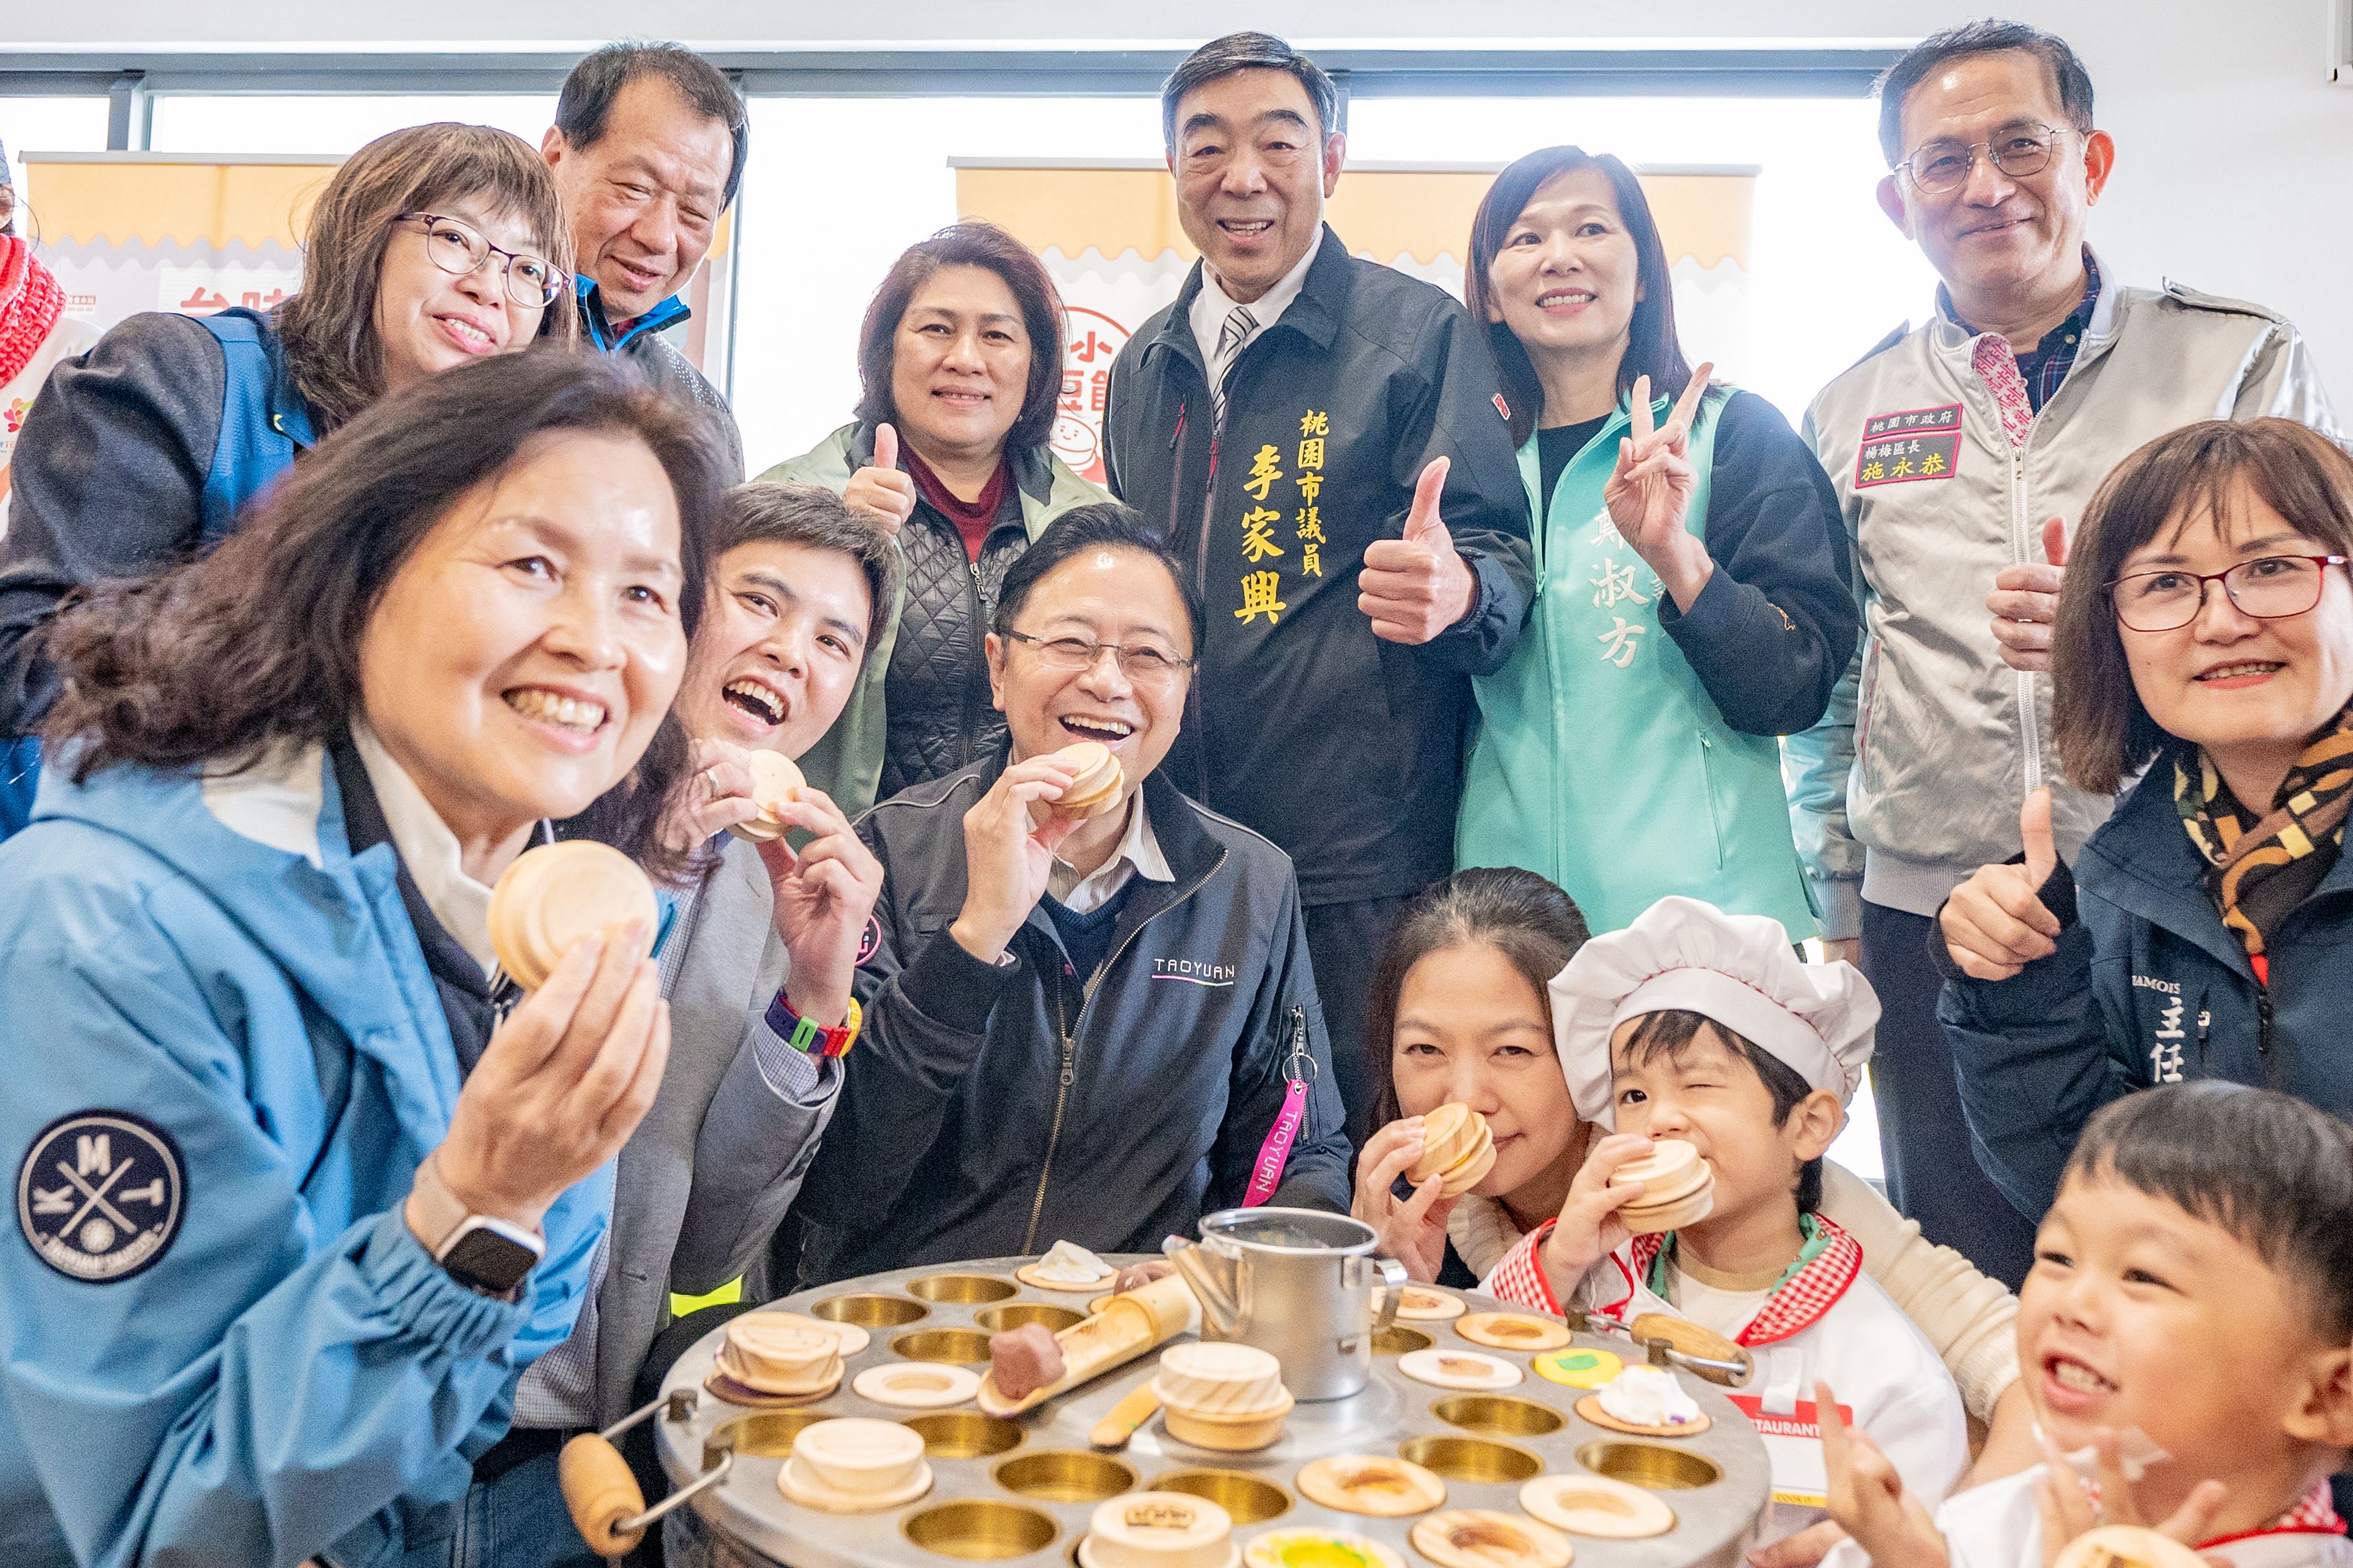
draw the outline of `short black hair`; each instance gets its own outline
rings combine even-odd
[[[2017,50],[2040,59],[2051,73],[2058,91],[2062,111],[2075,130],[2088,132],[2094,126],[2094,94],[2091,79],[2079,57],[2063,37],[2023,23],[1994,18],[1979,18],[1933,34],[1905,52],[1879,76],[1873,89],[1879,100],[1879,139],[1891,170],[1904,158],[1902,112],[1907,94],[1949,59]]]
[[[2287,1278],[2311,1305],[2313,1328],[2320,1338],[2342,1342],[2353,1337],[2353,1125],[2284,1093],[2217,1080],[2155,1086],[2108,1104],[2090,1120],[2069,1161],[2061,1182],[2105,1175],[2214,1224],[2252,1247],[2273,1270]]]
[[[1676,1061],[1691,1047],[1703,1026],[1711,1026],[1757,1075],[1770,1094],[1776,1128],[1785,1126],[1794,1110],[1815,1090],[1796,1069],[1730,1028],[1694,1011],[1669,1009],[1641,1016],[1624,1048],[1631,1066],[1642,1066],[1662,1055]],[[1816,1213],[1822,1200],[1822,1155],[1801,1163],[1795,1196],[1800,1213]]]
[[[728,127],[732,142],[732,162],[723,195],[723,209],[736,198],[748,156],[748,113],[743,97],[719,69],[699,55],[674,43],[627,39],[605,45],[578,61],[560,89],[554,123],[572,146],[586,149],[602,138],[613,102],[631,81],[655,75],[669,82],[694,110]]]
[[[892,612],[895,589],[896,555],[888,538],[872,523],[850,510],[836,493],[823,487],[754,480],[729,490],[720,518],[712,562],[741,545],[764,542],[799,544],[845,554],[860,564],[870,593],[870,619],[860,660],[872,650]]]
[[[1000,587],[991,628],[1001,637],[1012,629],[1014,620],[1039,582],[1060,563],[1092,548],[1126,549],[1146,555],[1166,570],[1185,606],[1192,642],[1192,658],[1200,657],[1207,631],[1202,599],[1188,569],[1138,512],[1118,501],[1103,501],[1074,507],[1054,520],[1008,569]]]
[[[1322,139],[1345,129],[1338,89],[1329,74],[1282,39],[1264,33],[1245,31],[1228,35],[1201,46],[1178,65],[1165,80],[1160,92],[1166,145],[1173,150],[1177,142],[1176,112],[1184,95],[1215,79],[1244,70],[1269,69],[1285,72],[1300,80],[1316,111]]]

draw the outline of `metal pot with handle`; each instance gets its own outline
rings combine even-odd
[[[1391,1323],[1409,1275],[1396,1260],[1376,1255],[1379,1238],[1371,1226],[1346,1215],[1302,1209],[1253,1207],[1216,1212],[1201,1219],[1199,1245],[1171,1237],[1163,1248],[1201,1301],[1203,1338],[1245,1343],[1272,1353],[1282,1363],[1285,1387],[1299,1401],[1334,1400],[1356,1394],[1369,1381],[1373,1335]],[[1387,1285],[1377,1317],[1370,1295],[1375,1284]]]

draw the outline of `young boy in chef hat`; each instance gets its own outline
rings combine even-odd
[[[1568,1299],[1599,1315],[1628,1318],[1658,1310],[1698,1323],[1750,1350],[1756,1373],[1732,1398],[1766,1438],[1777,1505],[1769,1534],[1786,1535],[1822,1516],[1827,1485],[1813,1396],[1816,1381],[1832,1381],[1851,1421],[1870,1436],[1916,1496],[1939,1500],[1968,1462],[1966,1420],[1956,1385],[1930,1343],[1863,1270],[1860,1244],[1819,1213],[1822,1164],[1869,1058],[1880,1005],[1853,965],[1804,963],[1778,922],[1673,896],[1658,901],[1625,930],[1591,938],[1549,985],[1557,1056],[1580,1117],[1612,1134],[1594,1142],[1556,1220],[1531,1234],[1493,1275],[1493,1293],[1553,1312]],[[1692,1143],[1714,1173],[1714,1208],[1671,1233],[1630,1235],[1617,1210],[1642,1200],[1641,1184],[1610,1186],[1612,1173],[1669,1139]]]
[[[2211,1080],[2150,1088],[2106,1106],[2086,1125],[2037,1236],[2037,1258],[2021,1290],[2016,1337],[2046,1462],[1951,1497],[1931,1518],[1868,1439],[1824,1424],[1833,1513],[1853,1538],[1836,1548],[1823,1568],[2044,1568],[2062,1546],[2098,1525],[2144,1523],[2232,1568],[2347,1568],[2353,1557],[2327,1485],[2353,1451],[2353,1126],[2282,1093]],[[1847,1402],[1844,1384],[1820,1390],[1824,1405]]]

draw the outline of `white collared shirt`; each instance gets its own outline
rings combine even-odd
[[[1075,868],[1057,854],[1049,873],[1048,893],[1075,914],[1084,915],[1100,909],[1121,891],[1138,874],[1150,881],[1168,883],[1175,879],[1152,831],[1140,790],[1131,797],[1127,826],[1108,861],[1083,878]]]
[[[1221,380],[1224,367],[1216,361],[1216,350],[1225,321],[1239,303],[1225,291],[1215,268],[1204,260],[1202,285],[1189,310],[1188,321],[1213,386]],[[1320,230],[1315,241],[1295,265],[1261,296],[1247,305],[1257,323],[1233,352],[1233,359],[1257,336],[1271,329],[1303,289],[1304,280],[1324,242]]]
[[[488,927],[492,889],[465,874],[459,841],[408,774],[362,720],[353,721],[352,737],[385,818],[393,843],[424,901],[449,935],[490,973],[498,966]]]

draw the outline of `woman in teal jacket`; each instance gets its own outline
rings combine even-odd
[[[553,350],[469,364],[396,393],[322,443],[248,524],[207,557],[69,614],[53,647],[66,678],[32,824],[0,847],[0,1149],[15,1179],[16,1236],[0,1247],[0,1559],[15,1568],[153,1563],[237,1566],[453,1561],[459,1502],[507,1425],[520,1370],[571,1332],[607,1224],[613,1156],[651,1101],[668,1051],[668,1024],[644,931],[577,944],[542,987],[520,998],[497,974],[488,936],[489,886],[536,837],[609,794],[615,842],[663,871],[655,818],[686,779],[687,744],[668,714],[701,612],[721,470],[696,427],[623,367]]]
[[[1567,890],[1597,932],[1622,927],[1659,898],[1677,893],[1778,920],[1798,938],[1817,929],[1791,837],[1777,740],[1818,720],[1858,636],[1835,492],[1809,451],[1768,403],[1690,371],[1676,339],[1668,259],[1639,183],[1620,160],[1559,146],[1525,156],[1498,175],[1473,220],[1465,300],[1487,333],[1537,524],[1532,531],[1540,584],[1529,626],[1503,670],[1474,681],[1482,725],[1468,764],[1456,848],[1458,867],[1519,865]]]

